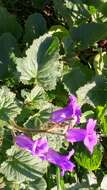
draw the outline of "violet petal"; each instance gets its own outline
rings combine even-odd
[[[92,135],[87,135],[84,140],[84,144],[90,152],[92,154],[95,146],[97,143],[97,137],[95,132],[94,131]]]
[[[49,149],[49,150],[47,154],[47,161],[56,165],[61,168],[62,172],[61,174],[64,175],[64,172],[69,171],[71,172],[71,170],[72,172],[75,166],[69,159],[70,159],[70,156],[75,152],[71,151],[71,155],[69,152],[69,155],[62,155],[57,152],[54,150],[50,148]]]
[[[71,128],[73,129],[69,129],[66,134],[66,140],[72,143],[75,142],[83,141],[85,137],[86,133],[86,130],[85,129],[75,128]]]
[[[86,135],[84,140],[84,144],[90,152],[92,155],[95,146],[97,143],[97,135],[95,130],[94,130],[96,125],[96,121],[97,120],[89,119],[86,126]]]
[[[67,106],[61,109],[54,111],[51,115],[50,121],[52,122],[61,123],[65,121],[70,119],[74,119],[76,118],[75,122],[78,124],[80,123],[81,111],[81,110],[77,102],[77,98],[73,95],[71,96],[69,96],[69,102]]]
[[[32,153],[33,155],[37,155],[43,159],[45,159],[45,155],[48,151],[48,149],[49,149],[47,140],[45,139],[40,138],[40,139],[35,140],[32,148]]]
[[[28,137],[24,135],[18,135],[20,136],[16,136],[16,140],[15,140],[17,145],[22,148],[26,150],[31,152],[32,151],[33,141],[33,140]]]
[[[86,126],[87,132],[91,134],[91,132],[92,134],[96,126],[96,120],[94,120],[90,118],[88,121]]]
[[[68,105],[68,107],[66,107],[62,109],[56,111],[52,113],[52,115],[50,121],[58,123],[61,123],[68,119],[70,119],[73,113],[72,108],[71,109]]]

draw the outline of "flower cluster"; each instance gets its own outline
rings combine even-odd
[[[28,151],[32,153],[32,155],[34,155],[38,156],[43,160],[47,160],[47,161],[56,165],[60,167],[62,170],[61,174],[64,175],[65,171],[73,171],[73,170],[75,166],[70,160],[71,156],[74,154],[74,150],[71,150],[68,155],[62,155],[57,152],[51,148],[49,148],[47,140],[45,139],[40,138],[34,141],[28,137],[24,135],[18,135],[20,136],[16,136],[16,144],[22,148],[27,150]]]
[[[27,150],[28,151],[33,155],[38,156],[43,160],[47,160],[47,161],[60,167],[62,171],[61,173],[63,176],[65,172],[68,171],[73,171],[75,167],[75,165],[70,159],[73,154],[74,154],[74,150],[71,150],[68,155],[62,155],[54,150],[48,146],[48,143],[46,139],[40,138],[36,140],[35,141],[24,135],[18,135],[20,136],[16,136],[16,144],[22,148]],[[95,130],[96,124],[96,120],[90,119],[89,119],[86,125],[86,128],[69,128],[66,133],[65,135],[65,139],[69,142],[73,143],[83,141],[84,144],[91,154],[93,153],[94,148],[97,143],[97,135]],[[58,110],[52,113],[51,116],[50,121],[52,122],[61,123],[67,120],[73,119],[75,122],[75,124],[80,124],[81,110],[77,102],[77,101],[76,97],[72,95],[72,96],[69,97],[69,101],[68,104],[65,108],[61,109]]]

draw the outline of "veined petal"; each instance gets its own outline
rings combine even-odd
[[[63,176],[66,171],[71,171],[69,172],[73,171],[73,170],[75,166],[69,159],[70,159],[71,155],[73,155],[74,151],[71,151],[71,154],[67,155],[62,155],[57,152],[54,150],[50,148],[49,149],[49,150],[47,154],[47,158],[46,158],[48,162],[52,163],[56,165],[62,169],[61,175],[62,174]]]
[[[97,143],[97,136],[95,132],[93,132],[93,134],[89,136],[89,135],[86,136],[84,140],[84,144],[90,152],[92,154],[95,146]]]
[[[92,134],[96,126],[96,120],[94,120],[90,118],[87,123],[86,128],[88,134]]]
[[[75,96],[73,95],[71,96],[69,96],[69,100],[68,105],[64,108],[54,111],[51,115],[50,121],[53,122],[60,123],[65,121],[69,119],[73,119],[76,118],[75,122],[79,124],[80,122],[81,110],[77,102],[77,100]]]
[[[45,139],[40,138],[40,139],[35,140],[32,147],[32,153],[33,155],[37,155],[43,159],[45,159],[45,155],[48,151],[48,149],[49,149],[47,140]]]
[[[80,118],[82,114],[81,112],[81,108],[78,106],[77,105],[75,112],[76,117],[77,115],[77,119],[76,123],[79,124],[80,124]]]
[[[97,135],[95,130],[94,130],[96,125],[96,121],[97,120],[89,119],[86,126],[86,135],[84,140],[84,144],[90,152],[92,155],[95,146],[97,143]]]
[[[26,150],[31,152],[32,151],[33,141],[33,140],[28,137],[24,135],[19,135],[18,137],[17,135],[15,141],[18,146]]]
[[[73,95],[69,97],[69,102],[68,106],[71,107],[72,107],[72,111],[73,113],[72,117],[77,117],[76,122],[78,125],[80,123],[81,111],[81,109],[79,105],[78,106],[77,98]]]
[[[52,115],[50,121],[58,123],[61,123],[65,121],[66,120],[71,118],[73,113],[72,110],[72,108],[71,108],[68,106],[64,108],[56,111],[52,113]]]
[[[77,142],[85,140],[84,139],[86,134],[86,130],[85,129],[75,128],[71,128],[73,129],[69,129],[66,134],[66,140],[73,143],[73,142]]]

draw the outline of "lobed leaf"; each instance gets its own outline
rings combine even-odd
[[[50,117],[51,109],[52,108],[45,110],[44,110],[37,113],[32,116],[30,116],[26,122],[24,124],[25,127],[29,128],[33,128],[37,129],[44,128],[45,125],[47,125],[47,123]]]
[[[17,62],[17,71],[19,72],[20,76],[20,80],[25,84],[33,83],[37,84],[37,83],[47,90],[50,90],[55,88],[58,78],[61,74],[60,72],[59,55],[59,42],[57,38],[52,38],[52,36],[48,34],[46,34],[35,40],[34,41],[32,45],[26,52],[26,57],[22,58],[18,58],[16,62]]]
[[[103,106],[97,106],[96,109],[97,118],[98,118],[100,125],[99,127],[102,133],[106,136],[107,136],[107,105]]]
[[[75,157],[74,157],[77,163],[81,166],[89,170],[97,170],[100,166],[102,159],[103,155],[102,146],[100,144],[96,145],[96,148],[95,146],[94,151],[92,155],[87,151],[89,150],[86,150],[86,148],[80,144],[79,143],[79,147],[78,145],[76,149]]]
[[[42,87],[38,85],[37,85],[30,91],[32,92],[25,92],[25,104],[27,104],[31,107],[33,108],[31,109],[38,109],[42,110],[49,106],[48,100],[48,96]]]
[[[25,186],[26,190],[46,190],[47,186],[45,179],[42,177],[40,178],[36,178],[36,180],[32,182],[31,181],[27,182],[27,184]]]
[[[82,106],[84,103],[88,103],[92,105],[92,106],[103,105],[106,103],[107,99],[107,95],[106,80],[105,81],[104,77],[100,76],[97,76],[95,77],[90,81],[83,86],[78,89],[76,93],[80,103]]]
[[[16,146],[12,146],[12,148],[7,150],[7,153],[8,159],[1,164],[0,172],[6,177],[8,181],[13,181],[22,182],[26,180],[28,180],[33,181],[37,179],[37,177],[42,177],[42,175],[46,172],[47,162],[43,161],[37,157],[35,156],[33,156],[29,153],[27,151],[21,150],[17,147]]]
[[[80,62],[78,59],[74,58],[75,59],[71,59],[70,62],[68,62],[70,66],[70,68],[68,72],[66,73],[65,74],[63,78],[63,81],[66,87],[70,93],[74,93],[75,94],[78,89],[84,85],[89,81],[90,81],[93,75],[93,72],[86,66],[85,66],[81,63]]]
[[[2,86],[0,89],[0,121],[1,121],[5,122],[3,123],[10,122],[8,121],[13,119],[20,113],[21,109],[19,101],[17,100],[14,93],[9,90],[6,86]]]

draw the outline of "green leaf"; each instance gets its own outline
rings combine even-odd
[[[20,80],[25,84],[33,83],[37,83],[47,90],[50,90],[55,88],[57,81],[61,74],[61,71],[59,61],[59,42],[57,38],[52,38],[52,36],[48,34],[46,34],[35,40],[34,41],[32,45],[26,52],[26,57],[17,59],[17,69],[20,75]]]
[[[22,182],[27,180],[32,181],[36,180],[37,177],[42,177],[42,175],[46,172],[47,162],[43,161],[37,157],[35,156],[33,156],[29,153],[27,151],[21,150],[15,146],[11,146],[13,147],[7,151],[7,153],[8,159],[4,162],[1,165],[0,172],[6,177],[8,181],[15,181]]]
[[[2,86],[2,88],[0,88],[0,121],[3,121],[4,123],[4,124],[10,120],[14,119],[20,112],[21,110],[20,104],[19,103],[15,96],[15,94],[9,90],[6,86]]]
[[[99,8],[99,12],[100,10],[104,16],[107,17],[107,11],[106,13],[107,7],[107,2],[105,0],[104,4],[103,2]]]
[[[69,92],[74,93],[75,93],[76,90],[82,85],[86,82],[85,73],[82,72],[79,67],[76,67],[64,76],[63,81]]]
[[[4,189],[2,190],[26,190],[24,189],[29,190],[46,190],[47,185],[45,179],[42,177],[35,177],[35,181],[28,181],[26,180],[25,182],[21,182],[21,183],[17,181],[6,181],[6,182],[5,184],[3,180],[3,182],[1,181],[4,179],[0,178],[0,187]]]
[[[104,116],[106,115],[107,109],[107,105],[103,106],[97,106],[96,109],[97,117],[99,120],[103,120]]]
[[[51,135],[53,134],[44,134],[44,135],[48,140],[49,146],[57,151],[60,151],[61,147],[62,149],[62,144],[64,141],[64,136],[62,136],[57,134]],[[58,132],[61,134],[61,131]]]
[[[79,43],[80,43],[81,47],[84,48],[88,48],[89,46],[94,44],[94,43],[103,39],[106,39],[107,35],[107,24],[105,23],[89,23],[85,24],[80,24],[82,25],[77,28],[74,28],[72,32],[72,36],[71,34],[73,40]]]
[[[48,98],[48,97],[46,93],[43,88],[37,85],[31,90],[30,94],[29,92],[25,92],[25,98],[26,96],[25,100],[25,104],[27,104],[31,107],[33,108],[31,109],[38,109],[42,110],[46,108],[48,105],[49,107]]]
[[[33,128],[37,129],[44,128],[44,126],[47,126],[47,123],[50,117],[50,113],[52,112],[52,108],[50,106],[50,109],[44,110],[39,112],[34,115],[29,117],[29,118],[24,124],[25,127],[29,128]]]
[[[100,126],[99,127],[101,131],[104,135],[107,135],[107,105],[103,106],[98,106],[96,107],[96,111],[97,117],[100,123]]]
[[[60,40],[64,40],[62,39],[66,37],[69,35],[69,31],[63,26],[59,25],[54,25],[50,28],[49,32],[50,32],[55,36],[59,38]]]
[[[14,67],[12,63],[13,63],[11,59],[11,55],[12,53],[16,53],[18,49],[17,50],[17,46],[16,39],[9,33],[5,33],[1,36],[0,37],[0,79],[2,79],[7,76],[8,76],[11,71],[11,67],[12,68]]]
[[[48,141],[49,147],[50,147],[56,150],[56,151],[60,151],[60,150],[62,147],[62,143],[63,143],[65,138],[64,138],[63,134],[61,135],[59,135],[62,133],[61,129],[56,131],[58,132],[56,133],[60,133],[59,134],[55,134],[55,131],[54,133],[53,131],[54,134],[51,134],[51,132],[49,133],[44,133],[46,132],[36,134],[34,137],[34,139],[41,138],[46,138]]]
[[[93,63],[95,70],[98,75],[102,75],[102,73],[107,81],[107,56],[106,52],[101,52],[97,54],[94,58],[94,62]]]
[[[90,5],[88,9],[90,14],[93,15],[97,13],[97,9],[94,7],[96,6]]]
[[[58,38],[49,38],[40,46],[38,54],[38,65],[39,69],[38,74],[38,82],[47,90],[51,90],[55,88],[58,78],[62,76],[61,75],[63,65],[64,64],[60,65],[59,60],[60,56],[59,55],[59,42]],[[46,47],[47,45],[47,49]]]
[[[70,67],[72,67],[68,70],[70,71],[64,75],[63,80],[64,83],[70,93],[74,93],[75,94],[78,89],[82,86],[87,83],[87,81],[91,78],[92,74],[91,70],[90,69],[89,70],[87,66],[83,66],[79,61],[80,60],[75,59],[71,59],[70,63]]]
[[[91,99],[89,95],[88,97],[88,93],[95,88],[96,84],[95,81],[90,81],[92,82],[87,83],[83,86],[79,88],[76,92],[78,99],[78,101],[81,106],[86,103],[90,104],[90,105],[94,106],[93,101],[96,101],[96,97],[93,98],[95,99]]]
[[[2,129],[2,135],[0,135],[0,139],[2,139],[0,145],[0,156],[1,154],[0,159],[0,164],[7,158],[6,154],[6,150],[10,148],[11,148],[13,142],[11,141],[13,140],[12,137],[10,129],[9,129],[5,127],[3,128],[0,128],[0,131]]]
[[[75,158],[76,162],[81,166],[89,170],[95,170],[99,168],[102,160],[103,155],[102,152],[102,146],[100,144],[96,145],[96,148],[95,146],[94,151],[92,155],[89,153],[89,152],[83,145],[79,144],[80,145],[77,145],[76,149]]]
[[[7,12],[7,11],[4,7],[0,7],[0,35],[1,35],[6,32],[10,32],[11,33],[18,39],[20,38],[22,33],[22,29],[18,22],[17,23],[16,17]]]
[[[90,118],[93,118],[95,114],[94,111],[90,110],[87,111],[83,112],[85,113],[82,113],[81,119],[81,123],[83,123],[88,122],[86,121]]]
[[[25,123],[27,119],[33,114],[31,108],[30,110],[30,106],[28,105],[24,105],[26,106],[23,106],[21,111],[19,115],[18,115],[16,119],[16,123],[19,125],[23,125],[24,121]]]
[[[68,99],[68,93],[66,89],[65,88],[64,83],[63,85],[62,81],[59,81],[57,84],[56,89],[49,92],[48,93],[49,97],[52,101],[53,104],[59,107],[65,107],[67,105]]]
[[[45,179],[43,177],[41,178],[37,178],[35,181],[31,182],[30,181],[26,183],[28,184],[25,185],[26,190],[46,190],[47,187]]]
[[[43,16],[39,13],[35,13],[31,15],[30,15],[27,20],[25,26],[25,30],[24,41],[30,43],[34,40],[33,39],[37,38],[41,35],[42,35],[47,32],[47,29],[46,22]]]
[[[4,189],[5,185],[4,178],[0,176],[0,188],[3,189]]]
[[[107,99],[107,93],[106,80],[101,76],[97,76],[92,79],[94,80],[91,80],[91,81],[87,83],[83,86],[78,89],[76,93],[78,98],[79,103],[82,105],[85,103],[88,103],[92,105],[92,106],[103,105],[106,103]]]
[[[107,136],[107,115],[105,115],[101,122],[101,130],[103,134]]]
[[[107,82],[107,55],[104,51],[101,55],[102,61],[102,65],[101,70],[102,68],[102,73],[104,76]]]
[[[87,9],[86,5],[83,4],[81,0],[75,1],[76,0],[71,1],[67,0],[62,0],[56,1],[58,0],[53,0],[54,5],[56,13],[59,15],[57,16],[63,17],[63,18],[65,22],[68,26],[70,28],[71,28],[73,23],[77,24],[78,22],[80,23],[89,18],[89,13]]]
[[[104,64],[104,60],[105,62],[104,57],[107,59],[107,56],[105,55],[105,51],[104,53],[100,54],[102,53],[97,54],[94,58],[93,65],[95,69],[96,73],[96,74],[101,75],[103,70]]]
[[[2,190],[20,190],[20,186],[19,183],[14,181],[15,182],[7,182],[7,183],[4,189]]]
[[[66,7],[65,2],[64,4],[64,0],[58,0],[60,1],[54,0],[53,0],[54,6],[54,8],[56,12],[58,15],[58,16],[63,17],[65,22],[67,22],[67,25],[68,23],[70,27],[73,21],[72,20],[72,16],[71,18],[70,12]]]

